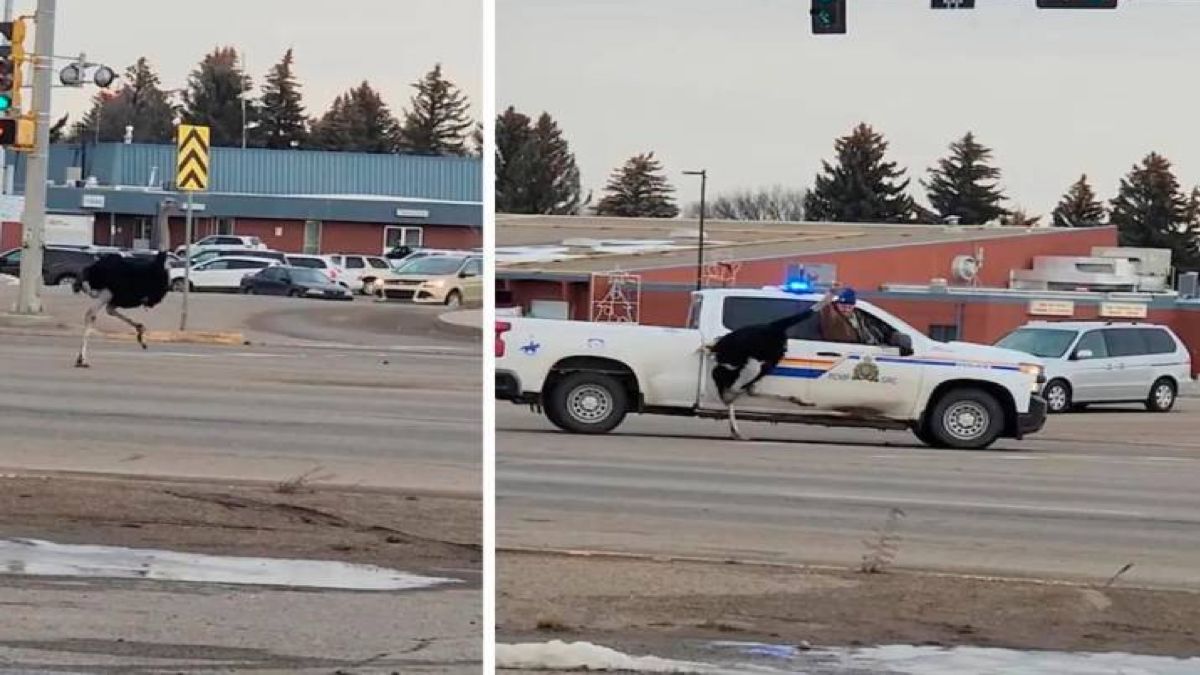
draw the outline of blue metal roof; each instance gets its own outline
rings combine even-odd
[[[270,195],[374,195],[455,202],[482,202],[482,161],[477,158],[291,150],[250,149],[214,147],[211,155],[210,192]],[[84,166],[83,177],[94,176],[101,185],[170,188],[174,179],[175,147],[170,145],[103,143],[98,145],[58,144],[51,147],[49,177],[53,184],[64,184],[69,166]],[[23,193],[26,156],[22,153],[9,153],[9,165],[16,164],[14,188]]]

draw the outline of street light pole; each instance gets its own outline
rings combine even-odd
[[[705,237],[704,232],[706,204],[706,189],[707,169],[696,171],[683,171],[684,175],[700,176],[701,180],[700,203],[698,233],[698,250],[696,274],[696,291],[701,290],[703,285],[703,274],[704,252]]]
[[[49,139],[52,81],[52,56],[54,52],[54,40],[56,0],[38,0],[35,19],[37,27],[34,54],[32,109],[36,116],[35,148],[28,158],[26,179],[19,295],[16,310],[18,314],[41,314],[43,310],[40,298],[44,252],[44,232],[47,190]]]

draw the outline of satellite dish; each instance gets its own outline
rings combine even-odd
[[[962,255],[954,257],[951,267],[951,272],[955,279],[964,282],[973,282],[977,277],[981,264],[975,257],[967,255]]]

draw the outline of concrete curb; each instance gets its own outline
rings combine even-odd
[[[482,309],[470,309],[443,313],[437,317],[437,328],[442,331],[461,336],[478,337],[482,335],[482,328],[480,324],[482,320]]]

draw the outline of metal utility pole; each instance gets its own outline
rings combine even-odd
[[[33,58],[33,84],[32,107],[36,117],[35,148],[29,155],[27,164],[19,295],[16,314],[41,314],[43,310],[40,297],[44,251],[44,233],[47,189],[52,76],[52,56],[54,52],[54,40],[56,0],[38,0],[35,18],[37,31]]]
[[[704,233],[706,202],[706,187],[707,169],[696,171],[684,171],[684,175],[698,175],[701,179],[699,222],[698,251],[696,275],[696,291],[702,290],[703,280],[704,248]]]

